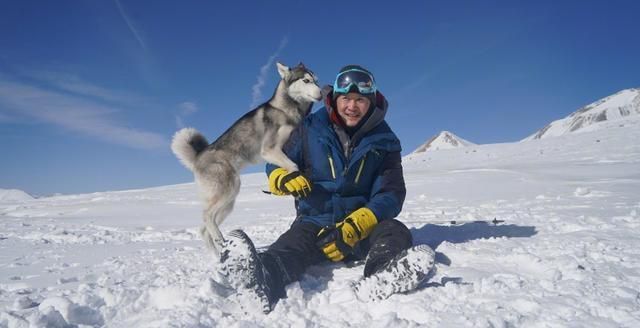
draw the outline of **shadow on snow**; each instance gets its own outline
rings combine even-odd
[[[499,238],[503,237],[512,238],[523,238],[530,237],[538,233],[534,226],[520,226],[512,224],[506,225],[507,224],[496,225],[481,221],[471,222],[460,225],[444,225],[428,224],[416,229],[411,229],[414,240],[414,245],[425,244],[429,245],[434,251],[443,242],[458,243],[462,243],[477,239]],[[334,270],[338,268],[349,268],[360,267],[365,261],[355,261],[357,262],[314,265],[308,269],[303,278],[300,282],[300,286],[304,293],[304,298],[308,299],[317,293],[326,290],[329,281],[334,280]],[[466,284],[461,277],[442,277],[440,282],[427,281],[415,290],[419,290],[426,287],[434,287],[443,286],[448,283],[462,284]],[[440,252],[436,252],[436,262],[446,265],[450,265],[451,261],[447,256]]]
[[[477,239],[500,238],[500,237],[515,238],[520,238],[531,237],[537,233],[535,226],[520,226],[512,224],[508,224],[494,225],[484,221],[478,221],[476,222],[471,222],[460,225],[449,226],[445,225],[427,224],[417,229],[411,229],[415,245],[422,244],[426,244],[435,250],[443,242],[458,243],[462,243]]]
[[[456,243],[463,243],[477,239],[500,238],[504,237],[509,238],[525,238],[534,236],[537,232],[535,226],[519,226],[514,224],[504,225],[497,225],[491,224],[485,221],[477,221],[463,224],[464,225],[449,225],[427,224],[419,228],[411,230],[414,240],[414,245],[425,244],[436,250],[442,242]],[[421,287],[434,287],[443,286],[448,283],[462,284],[466,284],[461,277],[442,277],[440,282],[431,281]],[[445,254],[436,251],[436,262],[449,266],[452,262]]]

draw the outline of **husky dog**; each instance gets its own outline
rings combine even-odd
[[[210,144],[205,137],[194,128],[183,128],[174,135],[171,146],[172,150],[181,162],[193,173],[204,203],[203,219],[204,223],[200,230],[201,235],[210,249],[219,254],[220,243],[224,240],[219,227],[232,210],[240,187],[240,170],[247,165],[258,163],[261,158],[290,172],[298,171],[298,167],[282,151],[282,147],[288,139],[291,132],[309,112],[313,102],[321,100],[321,90],[317,83],[317,77],[301,63],[292,69],[277,62],[278,71],[281,79],[271,99],[246,114],[238,120],[214,142]]]

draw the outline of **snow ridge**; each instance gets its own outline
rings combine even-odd
[[[640,88],[631,88],[619,92],[613,95],[603,98],[584,107],[576,111],[565,118],[553,122],[521,141],[526,141],[564,135],[570,133],[592,131],[609,127],[608,122],[617,122],[627,118],[640,115]]]
[[[27,201],[32,200],[35,198],[21,190],[13,189],[0,189],[0,202],[12,202]]]

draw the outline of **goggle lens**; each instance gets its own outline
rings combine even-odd
[[[371,94],[376,92],[376,85],[373,77],[369,74],[361,70],[353,69],[338,74],[334,83],[334,92],[341,93],[348,93],[350,89],[354,86],[356,86],[360,94]]]

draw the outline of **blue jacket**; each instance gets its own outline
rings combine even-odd
[[[401,146],[399,140],[384,120],[387,107],[386,100],[379,95],[379,102],[384,105],[375,107],[359,130],[350,138],[340,126],[333,123],[330,118],[330,114],[333,109],[328,105],[310,114],[297,129],[293,131],[283,150],[288,157],[297,164],[303,174],[308,178],[312,185],[312,191],[307,197],[296,199],[297,219],[306,222],[312,222],[320,226],[332,225],[343,220],[351,213],[361,207],[366,207],[372,210],[379,222],[388,219],[396,217],[401,211],[406,192],[401,163]],[[266,171],[268,176],[278,166],[267,164]]]

